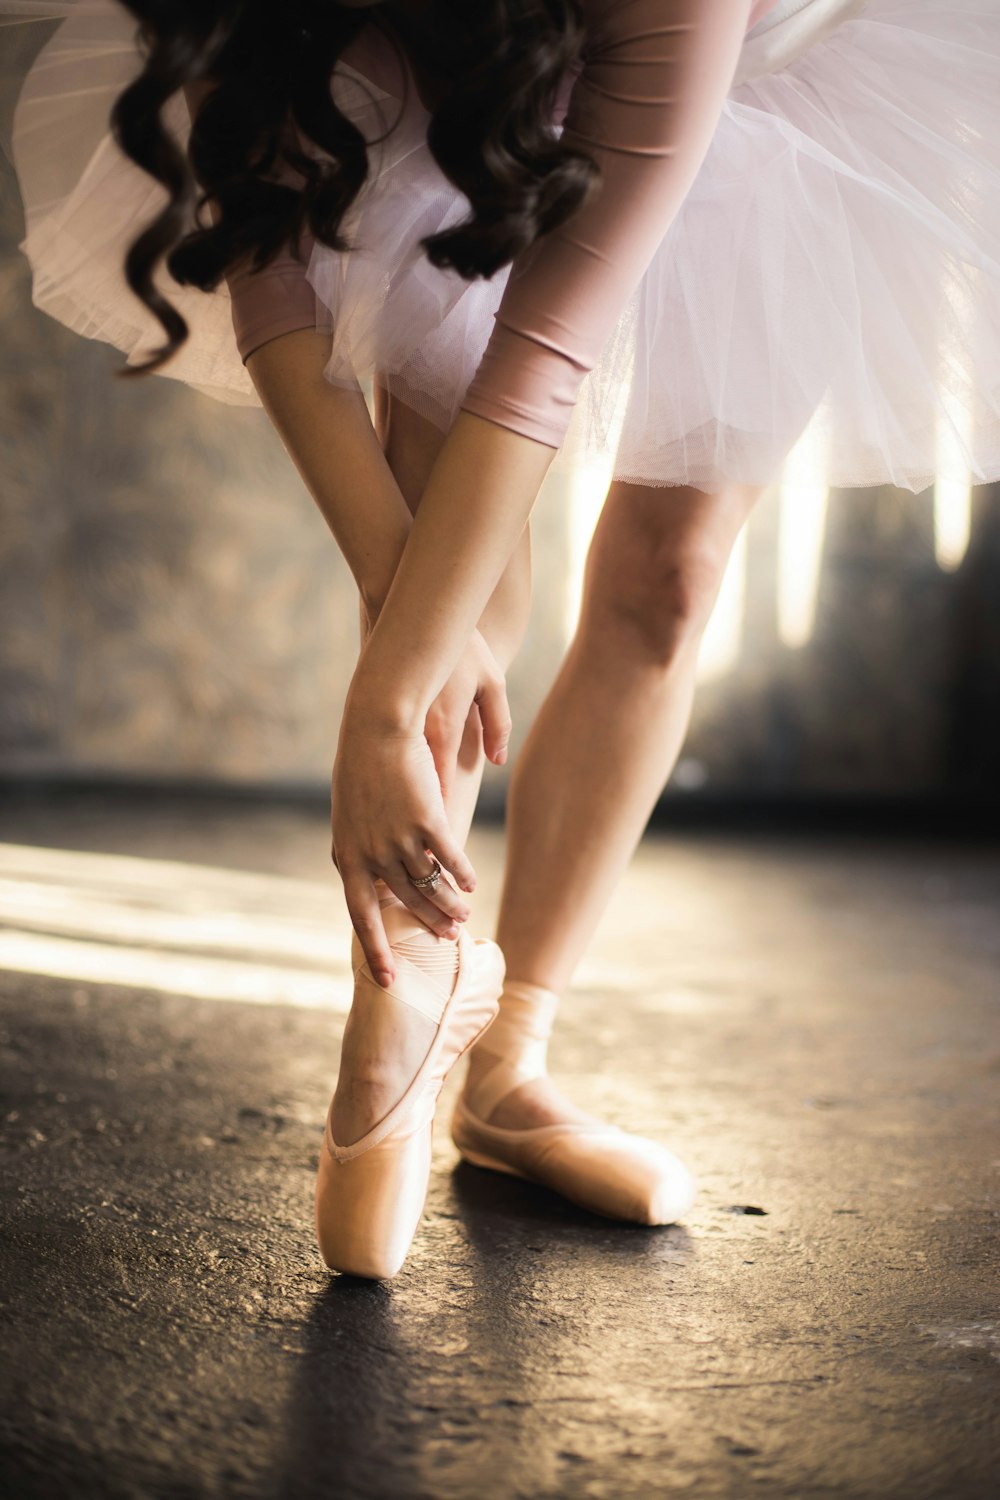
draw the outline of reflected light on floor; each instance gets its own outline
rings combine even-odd
[[[808,644],[814,631],[829,493],[827,482],[827,447],[822,429],[815,422],[807,428],[786,460],[780,483],[777,622],[780,640],[791,649]]]
[[[164,860],[0,843],[0,967],[9,971],[153,990],[208,999],[321,1008],[346,1014],[352,998],[349,919],[337,885]]]

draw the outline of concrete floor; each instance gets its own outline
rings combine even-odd
[[[852,836],[659,836],[644,843],[580,971],[553,1048],[554,1067],[578,1102],[670,1143],[697,1171],[701,1196],[682,1228],[622,1227],[575,1210],[547,1192],[457,1163],[444,1123],[457,1076],[445,1088],[427,1216],[400,1278],[380,1285],[333,1276],[319,1262],[311,1224],[313,1178],[347,999],[345,914],[328,861],[323,810],[93,794],[0,803],[3,1145],[0,1197],[4,1273],[0,1492],[11,1497],[335,1497],[339,1500],[492,1500],[496,1497],[882,1497],[953,1500],[997,1494],[1000,1333],[996,1275],[1000,855],[987,848]],[[471,845],[481,884],[480,932],[490,932],[502,857],[499,832],[481,827]]]

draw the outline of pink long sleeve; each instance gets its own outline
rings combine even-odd
[[[301,237],[301,259],[296,258],[289,247],[284,248],[270,264],[257,272],[242,266],[229,271],[225,278],[230,292],[232,319],[237,348],[244,366],[251,352],[281,334],[303,328],[316,326],[316,299],[314,291],[305,274],[314,240],[306,230]]]
[[[751,20],[763,9],[744,0],[591,0],[591,32],[583,69],[572,94],[562,139],[588,152],[602,169],[602,183],[594,198],[563,225],[540,239],[513,263],[486,352],[461,404],[463,409],[555,448],[562,443],[584,376],[591,369],[694,180],[709,145]]]

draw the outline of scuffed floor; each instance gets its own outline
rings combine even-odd
[[[0,803],[3,1145],[1,1206],[4,1280],[0,1492],[13,1497],[261,1497],[414,1500],[763,1496],[965,1500],[996,1495],[1000,1320],[997,1280],[1000,855],[985,848],[872,838],[657,835],[644,842],[565,1004],[552,1064],[577,1102],[671,1144],[697,1171],[701,1196],[682,1228],[625,1228],[577,1211],[543,1190],[457,1163],[445,1126],[458,1076],[449,1080],[438,1116],[435,1170],[424,1224],[398,1280],[372,1285],[327,1273],[312,1241],[312,1181],[349,990],[346,925],[321,809],[91,794]],[[503,850],[497,829],[477,828],[471,850],[480,878],[478,932],[490,933]]]

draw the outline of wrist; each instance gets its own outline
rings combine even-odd
[[[363,659],[356,670],[348,691],[344,712],[344,720],[349,718],[354,730],[383,736],[411,736],[423,733],[427,709],[417,696],[404,693],[364,670]]]

